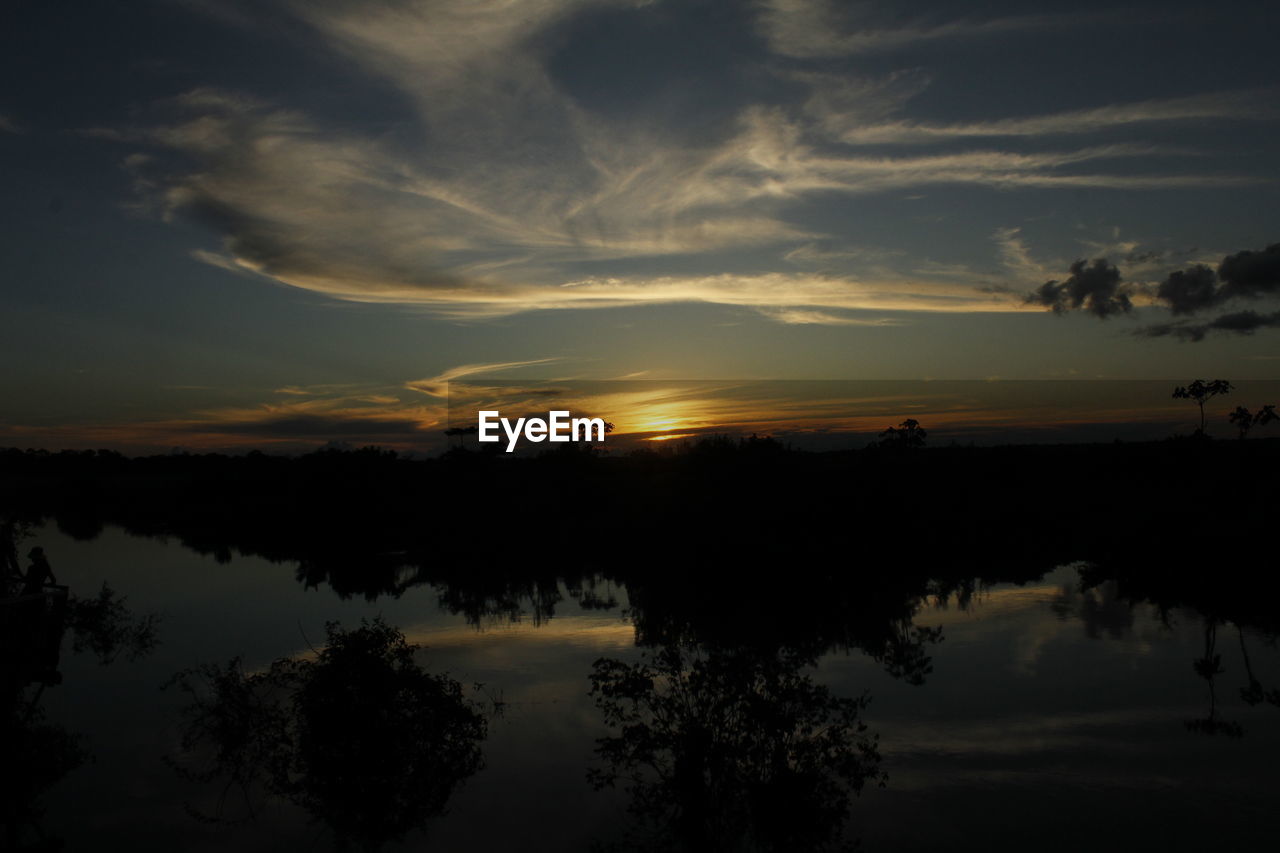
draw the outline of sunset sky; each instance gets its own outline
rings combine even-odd
[[[163,448],[320,445],[329,440],[414,447],[439,441],[447,383],[473,377],[604,379],[1273,379],[1280,370],[1280,78],[1274,43],[1280,15],[1270,3],[897,3],[693,0],[142,0],[128,3],[19,1],[0,11],[0,152],[4,166],[0,242],[0,446]]]

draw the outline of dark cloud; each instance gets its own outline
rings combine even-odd
[[[1151,296],[1177,316],[1197,314],[1236,299],[1256,299],[1280,295],[1280,242],[1260,251],[1242,251],[1224,258],[1216,271],[1202,263],[1173,272],[1157,286],[1123,284],[1119,269],[1105,259],[1078,260],[1070,268],[1071,276],[1064,281],[1049,281],[1027,295],[1025,302],[1049,307],[1056,313],[1083,310],[1101,318],[1131,311],[1134,292]],[[1280,327],[1280,312],[1266,313],[1246,310],[1220,316],[1202,323],[1183,320],[1146,326],[1135,333],[1145,337],[1176,337],[1191,341],[1200,341],[1214,331],[1250,335],[1258,329]]]
[[[1269,245],[1264,251],[1243,251],[1223,259],[1218,269],[1218,278],[1222,281],[1223,299],[1237,297],[1254,298],[1280,294],[1280,243]]]
[[[1158,287],[1157,298],[1167,303],[1174,315],[1189,314],[1213,306],[1222,301],[1222,297],[1217,285],[1216,275],[1212,269],[1203,265],[1196,265],[1188,269],[1173,272]]]
[[[1167,305],[1175,316],[1194,314],[1220,305],[1236,298],[1255,299],[1280,295],[1280,242],[1260,251],[1242,251],[1224,258],[1215,272],[1207,266],[1198,265],[1171,273],[1158,287],[1155,294],[1157,299]],[[1259,329],[1280,326],[1280,312],[1265,314],[1246,310],[1220,316],[1207,322],[1194,323],[1185,321],[1152,325],[1139,330],[1139,334],[1149,337],[1176,336],[1189,341],[1201,341],[1212,331],[1250,334]]]
[[[1190,314],[1214,307],[1234,298],[1253,299],[1280,294],[1280,243],[1269,246],[1263,251],[1244,251],[1225,257],[1220,264],[1216,273],[1207,266],[1198,265],[1171,273],[1159,286],[1156,294],[1157,298],[1167,304],[1175,315]]]
[[[1211,331],[1221,331],[1239,334],[1251,334],[1259,329],[1280,327],[1280,311],[1268,314],[1263,314],[1250,310],[1223,315],[1205,323],[1179,322],[1153,325],[1142,328],[1137,333],[1146,337],[1160,337],[1173,336],[1194,342],[1202,341]]]
[[[1102,319],[1117,313],[1127,313],[1133,308],[1128,286],[1122,285],[1120,270],[1105,259],[1100,258],[1092,261],[1078,260],[1070,267],[1071,276],[1064,281],[1048,281],[1025,298],[1028,303],[1043,305],[1058,313],[1082,309]]]

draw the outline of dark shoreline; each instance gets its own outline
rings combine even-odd
[[[1086,583],[1116,582],[1126,595],[1275,631],[1280,625],[1268,603],[1278,591],[1271,529],[1280,514],[1280,439],[1198,440],[1083,445],[869,449],[819,453],[791,450],[769,439],[703,441],[677,453],[609,457],[578,450],[522,459],[459,450],[435,459],[404,459],[387,450],[325,451],[298,457],[179,455],[131,459],[107,452],[0,451],[0,512],[18,520],[56,519],[59,529],[79,539],[93,538],[108,523],[137,535],[173,537],[198,552],[229,560],[233,550],[279,562],[298,561],[298,580],[309,586],[329,585],[339,596],[394,596],[419,583],[441,583],[477,614],[536,584],[581,584],[597,576],[627,584],[636,594],[680,584],[693,611],[700,597],[724,596],[725,581],[763,572],[775,578],[767,611],[793,598],[797,624],[820,612],[846,627],[863,598],[894,602],[893,612],[927,591],[946,593],[998,582],[1025,583],[1064,563],[1087,563]]]

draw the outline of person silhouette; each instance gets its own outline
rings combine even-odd
[[[31,561],[23,580],[24,584],[22,595],[33,595],[42,592],[46,585],[55,585],[57,581],[42,548],[38,546],[31,549],[28,555]]]

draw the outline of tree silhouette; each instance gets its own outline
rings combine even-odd
[[[1197,379],[1187,386],[1177,386],[1173,392],[1172,397],[1176,399],[1191,399],[1198,405],[1200,414],[1200,425],[1196,432],[1197,436],[1203,437],[1205,433],[1205,404],[1214,397],[1228,393],[1234,388],[1229,381],[1218,379],[1207,381]]]
[[[799,670],[813,660],[786,650],[776,652],[670,645],[634,665],[610,658],[595,661],[591,693],[615,734],[598,740],[597,753],[606,764],[587,773],[598,789],[622,781],[631,797],[630,810],[638,820],[628,839],[641,849],[708,851],[816,851],[839,843],[852,799],[870,781],[884,783],[876,735],[869,735],[860,715],[870,699],[838,698]]]
[[[477,424],[463,427],[452,427],[442,431],[446,437],[458,439],[455,447],[463,448],[466,436],[477,434],[479,428]]]
[[[1229,414],[1228,419],[1232,424],[1236,426],[1239,432],[1239,437],[1242,441],[1246,437],[1249,430],[1254,424],[1254,417],[1248,408],[1241,406],[1237,406],[1235,410]]]
[[[902,449],[913,449],[923,447],[927,436],[927,431],[921,427],[917,420],[909,418],[901,423],[898,428],[890,427],[880,433],[880,446],[889,448]]]
[[[414,661],[415,649],[398,630],[377,619],[345,632],[335,622],[327,625],[327,645],[312,659],[278,659],[266,671],[246,676],[238,658],[224,666],[206,665],[179,673],[172,680],[190,697],[181,745],[186,756],[169,761],[186,778],[240,788],[250,816],[254,814],[252,795],[255,788],[290,801],[330,827],[340,842],[372,851],[423,826],[441,812],[454,791],[483,765],[480,744],[486,733],[485,719],[463,699],[461,684],[446,676],[429,674]],[[218,821],[227,819],[220,813],[201,818]]]
[[[593,453],[598,452],[607,453],[607,449],[604,448],[604,442],[603,437],[598,448],[596,443],[592,438],[595,432],[589,429],[587,434],[589,439],[584,443],[589,450]],[[605,436],[612,434],[616,428],[615,424],[611,421],[607,420],[603,420],[603,432]],[[570,443],[569,447],[574,446]]]
[[[1256,414],[1251,413],[1249,409],[1243,406],[1237,406],[1235,410],[1229,414],[1228,418],[1230,422],[1236,426],[1239,431],[1239,438],[1244,439],[1251,428],[1259,426],[1264,426],[1280,418],[1276,413],[1274,404],[1263,405]]]

